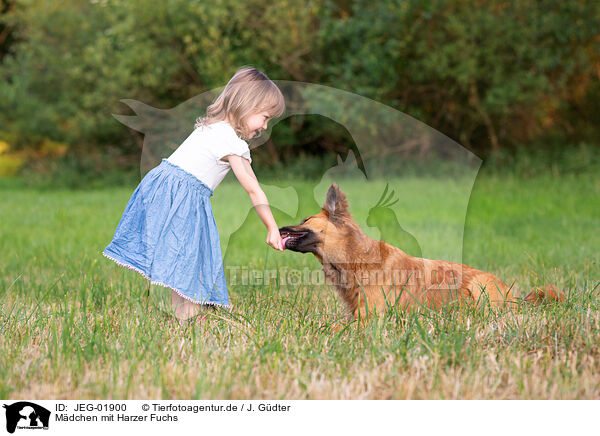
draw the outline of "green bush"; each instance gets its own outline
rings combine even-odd
[[[72,154],[68,154],[54,159],[44,159],[27,162],[20,172],[17,178],[22,181],[23,186],[39,190],[62,189],[78,190],[87,189],[96,189],[111,186],[136,186],[141,179],[139,168],[131,167],[122,167],[113,163],[111,159],[104,156],[92,155],[77,156]]]
[[[137,99],[161,108],[171,108],[207,90],[222,86],[241,65],[254,65],[274,79],[293,80],[323,84],[369,97],[415,117],[482,156],[508,149],[531,148],[546,140],[561,144],[600,143],[600,87],[597,78],[600,2],[528,1],[513,2],[501,0],[396,0],[335,2],[328,0],[285,0],[273,3],[266,0],[253,0],[250,5],[232,0],[212,4],[207,2],[134,0],[38,2],[27,0],[5,0],[0,11],[0,29],[10,29],[0,57],[0,129],[18,138],[15,148],[34,148],[45,138],[66,144],[78,154],[104,153],[107,146],[116,146],[134,162],[140,151],[139,135],[133,134],[110,115],[122,111],[121,98]],[[285,145],[305,142],[307,127],[313,132],[312,143],[337,143],[337,150],[352,143],[343,129],[322,129],[328,120],[303,120],[287,127]],[[351,117],[357,123],[371,123],[370,114],[359,111]],[[311,156],[323,156],[328,150],[312,146]],[[63,163],[71,171],[87,171],[87,167]],[[340,102],[323,100],[323,105],[336,105]],[[299,174],[313,169],[298,169]]]

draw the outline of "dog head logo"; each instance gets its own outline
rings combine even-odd
[[[10,405],[2,405],[6,410],[6,428],[9,433],[14,433],[17,428],[22,429],[48,429],[50,416],[51,412],[43,407],[31,402],[21,401],[23,402],[17,402]]]
[[[469,198],[482,161],[468,150],[443,134],[399,110],[362,96],[328,86],[293,81],[273,80],[285,97],[286,110],[281,118],[273,120],[265,134],[247,141],[251,151],[268,140],[275,124],[293,116],[323,117],[342,128],[352,140],[346,159],[314,181],[314,198],[320,206],[331,183],[336,182],[343,188],[355,221],[363,230],[366,235],[374,239],[385,239],[395,245],[404,247],[411,255],[432,258],[444,258],[461,264],[464,226]],[[113,115],[122,123],[144,134],[141,164],[141,175],[160,164],[162,158],[168,157],[193,130],[195,121],[220,93],[223,88],[217,88],[194,97],[170,109],[158,109],[133,100],[121,100],[135,111],[135,115]],[[314,212],[306,210],[307,203],[295,186],[275,189],[266,184],[265,191],[271,207],[284,212],[297,222]],[[219,230],[223,257],[227,257],[228,244],[232,235],[240,230],[243,223],[241,219]],[[444,223],[431,223],[435,218],[431,211],[444,210]],[[378,206],[377,201],[386,186],[400,201],[384,196]],[[214,196],[215,217],[219,211],[219,195]],[[289,136],[294,127],[287,126],[281,129]],[[235,215],[243,218],[251,211],[249,206],[245,213],[241,211]],[[345,174],[343,181],[337,177],[339,170]],[[369,195],[365,195],[364,184],[369,184]],[[304,204],[304,210],[300,210],[300,203]],[[230,203],[222,206],[230,208]]]

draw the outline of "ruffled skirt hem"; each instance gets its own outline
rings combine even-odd
[[[155,280],[148,276],[145,272],[138,268],[124,262],[120,261],[102,251],[103,256],[113,261],[118,265],[137,272],[150,281],[151,284],[155,285],[159,285],[170,289],[176,292],[180,296],[185,299],[195,304],[201,305],[214,306],[222,307],[226,309],[231,310],[231,305],[226,305],[221,303],[211,302],[202,302],[194,300],[188,296],[184,294],[179,290],[171,286]]]

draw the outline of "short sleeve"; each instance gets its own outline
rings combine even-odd
[[[234,134],[232,135],[227,134],[222,140],[218,142],[215,148],[215,157],[218,162],[224,162],[220,159],[225,156],[234,154],[246,158],[250,162],[252,162],[248,145],[245,141],[241,139]]]

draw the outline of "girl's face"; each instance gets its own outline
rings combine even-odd
[[[265,111],[259,112],[251,115],[247,118],[246,122],[249,130],[249,137],[252,138],[256,136],[259,136],[262,131],[267,129],[267,124],[270,119],[269,113]]]

